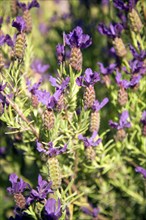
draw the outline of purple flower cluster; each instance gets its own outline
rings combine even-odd
[[[92,43],[92,41],[89,35],[83,34],[83,31],[81,27],[77,26],[73,31],[68,34],[65,34],[65,40],[66,44],[70,46],[71,48],[74,47],[81,48],[85,48],[89,47]]]
[[[67,144],[65,144],[63,148],[59,148],[53,147],[53,143],[51,142],[48,143],[48,145],[47,149],[43,147],[43,145],[39,142],[37,142],[37,150],[41,153],[45,153],[43,154],[50,156],[48,157],[53,157],[63,153],[67,150]]]
[[[52,183],[45,180],[43,180],[41,175],[38,176],[38,187],[37,185],[36,189],[31,189],[30,185],[29,184],[24,182],[21,178],[19,179],[17,175],[13,173],[13,174],[10,175],[9,179],[12,185],[12,186],[7,188],[8,193],[11,194],[15,195],[22,193],[27,189],[31,190],[30,191],[29,195],[26,200],[26,204],[29,206],[31,203],[36,202],[34,203],[44,201],[45,203],[44,210],[44,214],[47,219],[49,219],[58,220],[61,215],[62,215],[61,208],[61,203],[59,199],[58,198],[58,203],[55,199],[51,198],[47,200],[48,194],[53,192],[51,188]],[[24,213],[16,213],[15,219],[25,219]],[[12,217],[9,219],[13,219]]]
[[[90,69],[92,68],[88,68],[85,70],[85,74],[84,75],[77,78],[76,81],[76,82],[78,86],[82,86],[86,87],[86,86],[88,87],[89,85],[93,85],[97,82],[100,81],[100,76],[98,72],[94,72]]]
[[[29,10],[34,7],[35,7],[39,8],[40,6],[38,2],[36,1],[38,0],[33,0],[30,2],[28,2],[28,4],[20,2],[21,1],[17,1],[17,6],[23,10],[23,11],[27,10]]]
[[[102,140],[99,138],[99,139],[95,141],[96,135],[97,137],[97,132],[95,132],[97,131],[93,132],[92,136],[90,138],[84,137],[81,133],[78,137],[78,139],[83,141],[84,143],[85,148],[91,147],[95,147],[99,145],[100,144]]]
[[[31,65],[32,70],[36,72],[37,73],[42,74],[46,72],[50,66],[47,64],[43,64],[41,60],[40,59],[37,59],[33,60],[33,61]]]
[[[27,203],[29,204],[35,201],[40,201],[46,199],[48,194],[50,193],[54,193],[53,192],[51,189],[51,187],[52,183],[50,181],[49,183],[45,180],[43,180],[41,175],[39,175],[38,178],[38,185],[36,189],[37,190],[32,189],[28,198],[27,199]]]
[[[117,71],[116,76],[116,83],[121,87],[125,89],[131,88],[137,85],[139,82],[141,78],[141,75],[137,75],[133,76],[132,77],[130,81],[126,80],[122,80],[122,78],[121,73]]]
[[[17,175],[14,173],[10,175],[9,180],[11,182],[12,186],[7,188],[7,190],[9,193],[10,194],[15,194],[24,192],[24,190],[28,188],[30,189],[30,188],[29,184],[24,182],[21,178],[19,179]]]
[[[102,63],[98,62],[97,64],[99,65],[100,73],[104,75],[108,75],[113,73],[115,70],[117,66],[117,64],[113,64],[115,63],[109,65],[108,67],[104,67],[104,65]]]
[[[98,111],[106,105],[109,101],[109,99],[107,97],[103,99],[101,103],[100,104],[98,100],[95,100],[92,107],[92,110],[97,112]]]
[[[24,18],[20,16],[19,16],[15,18],[17,19],[15,20],[13,20],[12,25],[12,27],[14,27],[19,31],[17,32],[21,33],[25,30],[26,26],[26,24]]]
[[[103,24],[99,24],[98,26],[98,30],[100,34],[105,35],[113,39],[117,37],[120,37],[122,30],[124,29],[122,24],[118,23],[114,23],[116,24],[110,24],[110,25],[108,28],[107,26]]]
[[[61,203],[59,198],[57,202],[55,199],[51,198],[47,200],[45,207],[45,215],[46,219],[55,220],[59,220],[59,218],[60,218],[62,214],[61,209]]]
[[[128,121],[129,116],[128,111],[124,110],[126,111],[124,111],[121,113],[119,123],[115,122],[114,123],[111,119],[109,122],[109,125],[112,127],[117,129],[118,130],[125,128],[130,128],[131,127],[131,123],[129,122]]]
[[[125,1],[121,0],[113,0],[114,4],[115,7],[120,10],[127,11],[131,11],[134,7],[135,9],[136,4],[138,0],[131,0],[127,1],[127,4]]]
[[[135,60],[144,61],[146,57],[146,50],[142,50],[139,43],[138,44],[138,48],[139,52],[137,52],[137,50],[131,45],[129,45],[130,50]]]
[[[11,47],[14,47],[14,45],[13,41],[9,35],[7,34],[5,35],[1,35],[0,38],[0,46],[4,45],[5,44],[6,44]]]

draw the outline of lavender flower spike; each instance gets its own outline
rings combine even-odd
[[[137,166],[139,167],[136,167],[135,171],[142,174],[145,179],[146,177],[146,169],[142,168],[144,167]]]
[[[58,220],[61,216],[62,215],[61,210],[61,204],[59,199],[58,198],[58,203],[55,199],[51,198],[49,199],[48,199],[46,204],[45,207],[45,217],[46,215],[47,219]]]
[[[12,186],[7,188],[7,192],[8,190],[9,194],[13,194],[22,193],[26,188],[30,188],[29,184],[25,183],[20,177],[20,181],[18,177],[15,173],[14,173],[10,175],[9,179],[12,184]]]
[[[52,183],[50,182],[46,182],[48,181],[43,180],[41,175],[39,175],[38,178],[38,185],[36,190],[32,189],[30,193],[30,195],[27,199],[27,203],[29,204],[33,202],[34,201],[40,201],[46,199],[48,194],[51,193],[53,193],[52,189],[51,191],[51,187]]]

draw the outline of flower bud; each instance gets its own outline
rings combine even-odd
[[[49,130],[53,128],[54,127],[55,119],[54,112],[52,110],[48,109],[46,109],[44,113],[44,125],[45,129]]]
[[[17,193],[15,194],[14,195],[14,199],[16,203],[16,206],[20,208],[20,209],[24,209],[26,204],[26,202],[25,197],[21,194],[23,193]]]
[[[92,132],[97,131],[98,132],[99,131],[100,123],[100,113],[97,111],[91,113],[90,126],[90,131]]]
[[[87,87],[86,87],[84,95],[84,104],[87,108],[91,108],[95,100],[95,93],[94,86],[90,85]]]
[[[29,10],[25,10],[23,14],[23,18],[25,22],[26,26],[25,31],[26,33],[30,33],[32,30],[32,18]]]
[[[60,112],[64,109],[65,109],[65,105],[64,94],[61,94],[61,95],[57,103],[56,109],[59,113]]]
[[[80,48],[73,47],[71,50],[70,63],[71,67],[76,70],[79,71],[81,71],[82,67],[82,53],[80,49]]]
[[[139,33],[143,27],[143,25],[139,16],[139,15],[135,9],[133,8],[131,12],[130,11],[128,15],[129,17],[131,30],[137,33]]]
[[[37,108],[39,103],[38,99],[36,95],[32,94],[31,96],[32,106],[35,108]]]
[[[124,57],[127,53],[127,51],[122,39],[117,37],[113,40],[113,44],[116,52],[116,55],[120,57]]]
[[[21,33],[17,35],[15,47],[14,52],[15,59],[17,59],[22,60],[24,56],[26,44],[25,34],[23,33]]]
[[[86,150],[86,154],[87,160],[91,161],[95,159],[96,154],[94,149],[92,148],[94,147],[89,146],[91,147],[87,147]]]
[[[105,83],[107,87],[109,87],[111,83],[111,81],[109,75],[103,75],[103,80]]]
[[[0,29],[0,37],[5,34],[3,32],[1,29],[1,26]]]
[[[16,16],[18,11],[17,2],[17,0],[10,0],[10,5],[12,16]]]
[[[4,60],[3,55],[0,51],[0,71],[4,66]]]
[[[61,185],[61,176],[59,163],[57,158],[55,157],[51,157],[53,158],[49,158],[47,162],[49,166],[49,171],[50,179],[52,182],[52,187],[50,187],[54,190],[57,190]]]
[[[2,102],[0,102],[0,116],[3,114],[4,110],[4,108]]]
[[[126,133],[124,129],[119,129],[117,132],[116,136],[116,140],[119,141],[123,141],[125,139],[126,135]]]
[[[125,106],[128,101],[128,95],[126,90],[122,87],[121,87],[118,92],[118,101],[121,106]]]
[[[143,125],[142,132],[143,136],[146,136],[146,125]]]

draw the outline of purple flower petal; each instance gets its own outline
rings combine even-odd
[[[47,64],[43,64],[41,60],[40,59],[36,59],[32,62],[31,67],[36,73],[42,74],[46,72],[50,66]]]
[[[68,34],[65,34],[65,40],[66,44],[70,46],[70,47],[85,48],[89,47],[92,43],[92,41],[90,37],[88,36],[90,35],[87,35],[83,34],[83,31],[81,27],[77,26],[73,31]]]
[[[142,174],[145,179],[146,177],[146,169],[142,168],[144,167],[137,166],[139,167],[136,167],[135,171]]]
[[[29,10],[34,7],[35,7],[39,8],[40,6],[40,4],[36,1],[38,0],[32,0],[30,3],[29,2],[27,7],[28,9]]]
[[[59,198],[58,201],[58,205],[55,199],[51,198],[49,199],[48,199],[46,204],[45,207],[46,214],[45,212],[46,217],[51,219],[58,220],[59,218],[59,216],[60,218],[62,214],[61,211],[61,204]]]
[[[23,17],[19,16],[17,16],[15,22],[13,19],[12,23],[12,27],[14,27],[19,31],[17,32],[21,32],[20,33],[24,31],[26,27],[25,21],[24,21]]]
[[[144,125],[146,125],[146,110],[144,111],[143,111],[141,119],[141,123]]]
[[[97,99],[95,102],[94,100],[94,103],[92,107],[92,108],[94,111],[98,111],[106,105],[109,101],[109,99],[108,98],[104,98],[100,104]]]

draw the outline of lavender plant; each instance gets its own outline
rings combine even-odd
[[[1,185],[0,189],[2,193],[0,219],[28,219],[41,220],[52,219],[57,220],[92,219],[96,220],[121,219],[144,219],[146,214],[145,187],[146,169],[146,114],[145,95],[146,69],[145,12],[145,3],[141,0],[120,1],[122,0],[103,1],[99,4],[90,2],[74,1],[65,3],[72,8],[66,10],[70,13],[60,15],[62,1],[57,1],[60,10],[45,24],[38,15],[44,13],[47,6],[56,7],[56,1],[45,2],[34,0],[27,2],[15,0],[10,0],[9,7],[0,17],[0,114],[1,136],[0,150],[1,170]],[[85,14],[84,21],[89,15],[91,23],[88,30],[84,24],[76,22],[77,17],[76,12],[81,7],[81,15]],[[47,40],[53,28],[57,40],[54,44],[54,38]],[[64,23],[59,35],[57,24],[60,25],[60,21]],[[4,1],[0,1],[1,8],[6,9]],[[102,9],[100,14],[95,14],[99,9]],[[39,35],[43,33],[43,39]],[[67,23],[69,18],[71,24]]]

